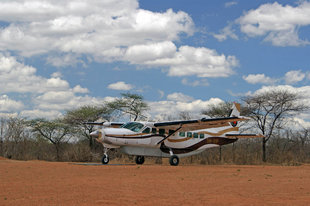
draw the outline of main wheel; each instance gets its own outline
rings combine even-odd
[[[179,163],[179,159],[177,155],[172,155],[169,160],[170,164],[170,165],[175,166],[177,166]]]
[[[106,154],[105,153],[102,159],[102,164],[108,164],[109,162],[109,156]]]
[[[135,160],[136,164],[143,164],[145,160],[144,157],[145,156],[136,156]]]

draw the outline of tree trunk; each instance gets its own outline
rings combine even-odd
[[[262,161],[265,162],[266,162],[266,138],[264,137],[262,141]]]
[[[60,151],[59,152],[60,149],[58,144],[55,144],[56,152],[56,160],[59,161],[60,161],[60,153],[59,155]]]

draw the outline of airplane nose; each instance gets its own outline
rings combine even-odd
[[[99,138],[101,136],[101,132],[97,130],[97,131],[92,132],[91,131],[90,136],[94,138]]]

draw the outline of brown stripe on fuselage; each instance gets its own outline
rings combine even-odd
[[[184,148],[175,148],[167,147],[163,142],[160,148],[162,152],[166,153],[170,153],[170,148],[174,154],[183,154],[188,153],[194,151],[207,144],[212,144],[223,145],[232,143],[238,140],[237,138],[235,139],[219,137],[209,137],[211,138],[207,138],[191,146]]]
[[[224,134],[225,133],[233,131],[239,131],[239,127],[234,127],[226,129],[220,131],[216,133],[214,133],[206,131],[198,132],[200,133],[207,134],[211,136],[219,136]]]

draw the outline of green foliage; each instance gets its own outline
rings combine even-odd
[[[146,102],[144,102],[143,97],[142,95],[134,94],[127,92],[129,93],[122,93],[121,96],[123,97],[115,99],[114,101],[108,102],[106,104],[107,107],[111,109],[110,110],[118,111],[122,114],[128,114],[133,116],[133,120],[136,121],[137,119],[142,117],[143,112],[148,110],[149,108]]]

